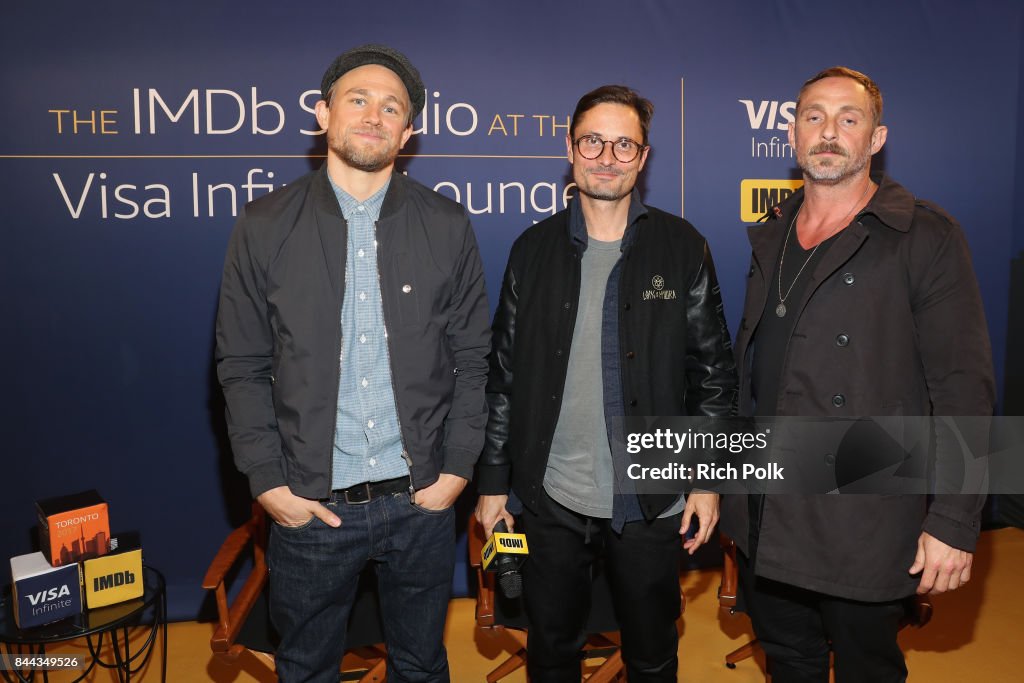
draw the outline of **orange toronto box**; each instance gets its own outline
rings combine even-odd
[[[40,534],[40,549],[52,566],[57,567],[107,554],[110,540],[108,509],[107,504],[96,490],[90,490],[79,493],[36,501]]]

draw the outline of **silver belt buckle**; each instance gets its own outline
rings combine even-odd
[[[359,505],[368,503],[371,499],[370,486],[369,481],[346,489],[344,490],[345,503],[352,505]]]

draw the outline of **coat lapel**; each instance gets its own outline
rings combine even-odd
[[[819,286],[853,257],[867,239],[869,234],[867,228],[858,221],[845,228],[838,236],[835,243],[831,245],[813,270],[810,281],[797,304],[796,313],[798,317],[803,313],[804,308]]]

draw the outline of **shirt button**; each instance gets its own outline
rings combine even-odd
[[[367,423],[367,427],[371,429],[373,428],[375,424],[373,420],[369,420]]]
[[[629,351],[625,354],[627,359],[634,359],[636,354],[632,351]]]
[[[364,206],[361,205],[357,207],[357,210],[361,212],[365,211],[365,210]]]
[[[359,297],[360,301],[365,301],[366,299],[366,293],[364,292],[360,292]]]
[[[376,463],[376,459],[371,457],[368,462],[370,466],[374,466],[378,463]]]
[[[367,339],[365,334],[361,334],[363,335],[360,335],[359,340],[360,342],[365,344]]]
[[[846,400],[843,394],[837,394],[832,397],[831,401],[834,407],[838,408],[842,408],[845,404]]]
[[[368,380],[364,377],[361,382],[361,386],[365,389],[368,385]]]
[[[357,253],[359,257],[363,257],[365,256],[365,252],[363,249],[359,249]]]

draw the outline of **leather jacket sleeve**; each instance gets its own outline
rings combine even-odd
[[[686,363],[687,383],[686,406],[687,414],[694,416],[730,417],[737,415],[738,399],[738,388],[735,362],[716,273],[708,245],[705,241],[702,262],[688,292],[686,316],[687,322]]]
[[[492,326],[492,348],[486,394],[489,412],[485,437],[484,449],[478,464],[478,492],[482,495],[502,495],[508,493],[511,468],[511,461],[506,447],[509,433],[513,379],[513,364],[515,329],[518,298],[518,287],[514,265],[516,249],[512,249],[505,272],[500,296]]]

